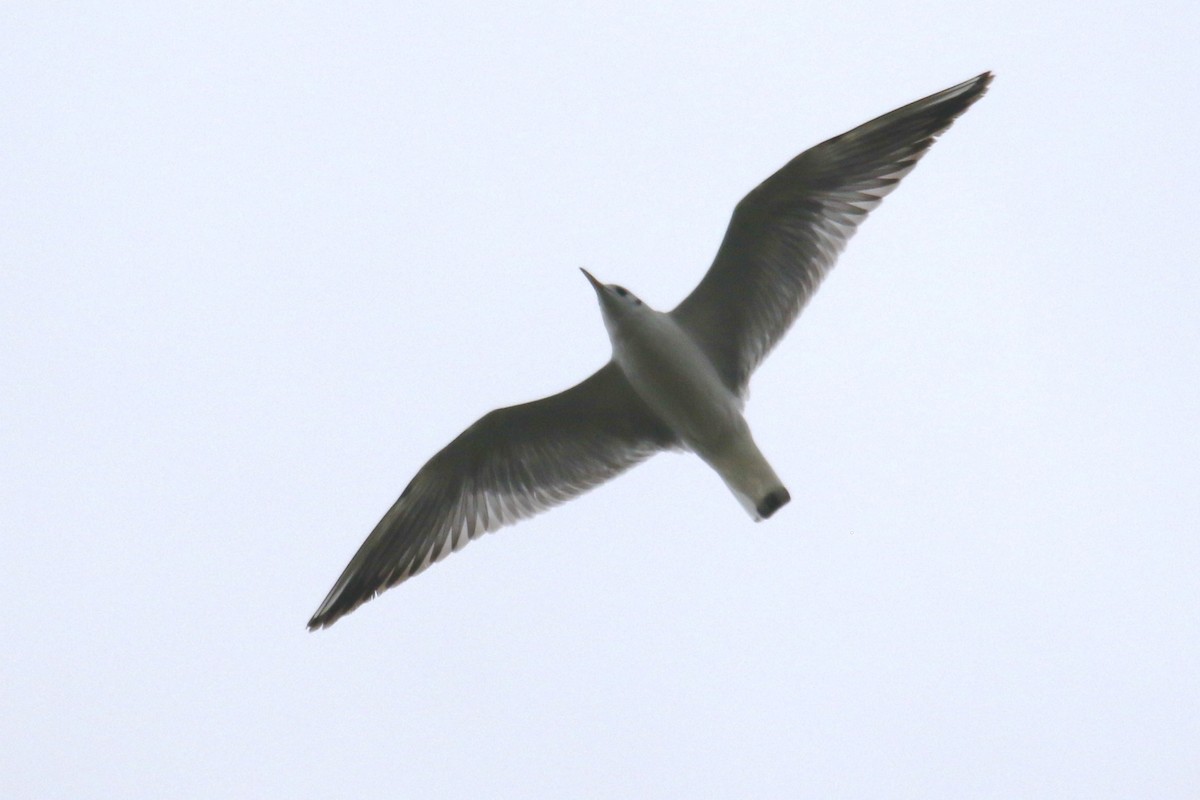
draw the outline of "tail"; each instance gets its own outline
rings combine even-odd
[[[755,521],[767,519],[790,501],[790,494],[756,445],[747,429],[744,434],[728,444],[721,452],[700,454],[718,473],[735,496]]]
[[[756,507],[756,512],[761,519],[766,519],[773,515],[774,512],[790,501],[790,494],[786,488],[781,485],[768,494],[760,501]]]

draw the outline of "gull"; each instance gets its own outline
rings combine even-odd
[[[588,378],[561,393],[487,413],[435,455],[418,472],[357,551],[307,625],[310,630],[326,627],[387,589],[419,573],[473,539],[578,496],[663,450],[689,450],[712,467],[755,521],[769,518],[791,499],[787,489],[758,448],[742,413],[751,374],[788,330],[863,219],[910,172],[940,134],[985,93],[993,77],[989,72],[904,106],[804,151],[739,201],[711,267],[693,291],[671,312],[655,311],[622,286],[602,283],[583,269],[596,295],[612,348],[611,360]]]

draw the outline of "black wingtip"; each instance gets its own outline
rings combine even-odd
[[[943,113],[948,112],[946,126],[984,95],[988,90],[994,78],[992,71],[986,71],[961,83],[910,104],[904,109],[915,109],[922,106],[945,109]]]
[[[307,623],[307,630],[313,631],[329,627],[343,616],[355,609],[374,594],[368,593],[365,598],[360,594],[347,591],[347,585],[343,584],[345,575],[335,585],[323,602]]]
[[[994,79],[994,74],[989,70],[983,72],[961,85],[967,88],[965,94],[969,95],[969,99],[968,106],[972,104],[986,93]]]
[[[972,81],[975,89],[979,95],[985,93],[994,79],[994,72],[987,70],[976,76]]]
[[[326,609],[320,609],[308,622],[306,626],[308,631],[312,632],[330,627],[344,616],[357,608],[363,603],[345,603]]]
[[[375,596],[375,592],[357,593],[348,592],[339,583],[310,619],[307,624],[307,630],[312,631],[330,627],[342,617],[356,609],[365,602]]]

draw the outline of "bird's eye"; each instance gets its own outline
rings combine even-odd
[[[626,289],[618,286],[614,289],[620,296],[625,297],[628,293]]]

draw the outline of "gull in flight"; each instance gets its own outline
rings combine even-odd
[[[742,412],[750,375],[788,330],[862,220],[910,172],[939,135],[984,94],[993,77],[986,73],[893,111],[801,153],[749,193],[737,206],[711,267],[696,288],[671,312],[653,311],[624,287],[602,283],[583,270],[595,291],[612,347],[612,360],[582,382],[558,394],[486,414],[425,463],[360,547],[308,623],[310,629],[324,628],[387,589],[415,575],[477,537],[580,495],[658,452],[671,449],[691,450],[711,466],[755,520],[767,519],[789,501],[790,495],[755,443]]]

